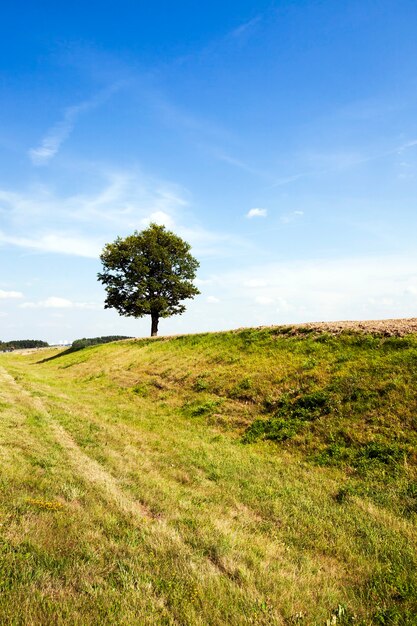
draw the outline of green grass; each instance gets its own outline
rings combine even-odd
[[[392,338],[344,333],[338,336],[308,332],[292,336],[283,329],[248,329],[236,332],[117,342],[61,355],[55,351],[27,355],[1,354],[0,364],[13,378],[0,374],[0,624],[306,624],[417,624],[417,455],[417,337]]]

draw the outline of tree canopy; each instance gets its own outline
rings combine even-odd
[[[43,347],[48,347],[49,345],[46,341],[27,339],[25,340],[15,340],[4,342],[0,340],[0,351],[5,351],[23,349],[29,349]]]
[[[127,339],[131,339],[132,337],[121,335],[113,335],[111,336],[103,336],[91,338],[84,338],[78,339],[73,341],[71,345],[71,350],[74,351],[82,349],[88,347]]]
[[[157,336],[159,319],[182,313],[187,309],[181,301],[191,298],[200,293],[193,283],[199,263],[190,253],[191,246],[181,238],[163,226],[152,223],[148,228],[140,232],[136,231],[131,235],[125,238],[118,237],[113,243],[106,244],[100,256],[104,270],[98,274],[98,279],[105,287],[107,294],[105,301],[105,308],[115,308],[121,315],[136,317],[151,316],[151,336]]]

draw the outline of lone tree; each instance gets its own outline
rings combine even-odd
[[[193,283],[199,263],[190,253],[190,245],[165,227],[152,223],[148,228],[140,232],[136,231],[131,235],[123,239],[119,237],[112,243],[106,244],[100,256],[104,271],[98,274],[98,280],[105,285],[106,293],[105,308],[115,308],[121,315],[136,317],[151,316],[151,336],[157,336],[159,319],[185,312],[185,306],[180,301],[196,296],[200,293]]]

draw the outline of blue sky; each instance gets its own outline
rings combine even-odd
[[[98,254],[105,243],[143,228],[151,221],[163,223],[188,240],[201,264],[197,280],[202,294],[188,304],[186,314],[161,321],[160,333],[192,332],[255,325],[322,320],[409,317],[417,315],[417,37],[417,3],[400,0],[299,1],[179,2],[105,1],[85,3],[17,2],[2,8],[0,47],[0,339],[39,338],[52,342],[109,334],[149,335],[149,319],[123,318],[103,307],[104,293],[95,276],[100,269]]]

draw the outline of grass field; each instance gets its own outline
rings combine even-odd
[[[152,340],[125,341],[64,353],[53,351],[0,355],[0,453],[1,457],[0,544],[0,624],[174,624],[178,625],[301,624],[417,624],[417,336],[389,337],[345,332],[338,336],[299,329],[293,337],[286,329],[273,328]]]

